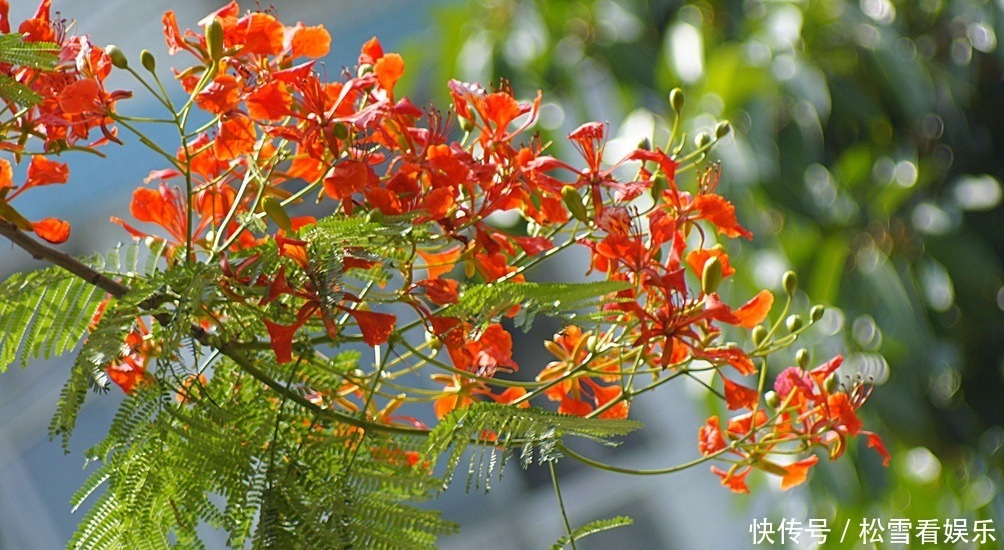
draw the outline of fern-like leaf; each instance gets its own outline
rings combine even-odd
[[[56,44],[44,42],[26,42],[20,34],[16,33],[0,35],[0,63],[38,69],[43,69],[55,67],[59,49]],[[0,75],[0,98],[7,101],[23,106],[31,106],[40,102],[42,98],[39,94],[23,84],[6,75]]]
[[[482,450],[472,453],[468,470],[468,488],[473,480],[488,487],[492,473],[497,469],[500,477],[509,455],[509,451],[518,450],[523,467],[527,467],[536,455],[541,462],[558,457],[556,446],[565,436],[576,436],[609,443],[609,438],[626,434],[640,427],[640,422],[627,419],[589,419],[557,413],[537,408],[524,409],[496,403],[483,402],[450,413],[429,434],[424,459],[433,461],[449,452],[446,468],[446,483],[448,484],[467,449],[474,444],[482,444]],[[481,440],[485,432],[495,434],[491,441]]]
[[[590,535],[604,531],[633,524],[633,520],[629,517],[623,516],[598,520],[590,522],[573,530],[570,537],[566,535],[560,538],[551,548],[551,550],[561,550],[567,546],[572,540],[578,541]]]
[[[44,270],[18,274],[0,284],[0,372],[5,371],[7,367],[17,361],[24,367],[30,358],[60,355],[74,348],[86,331],[88,324],[98,305],[104,298],[103,293],[94,291],[94,286],[56,266]]]
[[[617,281],[606,281],[579,283],[537,283],[505,281],[505,282],[470,286],[463,294],[458,302],[444,309],[440,314],[445,317],[454,317],[482,324],[518,305],[522,307],[516,325],[528,329],[537,315],[562,316],[572,314],[576,310],[595,305],[604,297],[630,287],[629,283]]]

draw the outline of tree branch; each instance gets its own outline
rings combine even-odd
[[[246,372],[259,381],[291,400],[320,416],[331,420],[364,429],[372,429],[386,432],[419,436],[428,434],[428,430],[403,426],[396,426],[371,422],[329,409],[322,408],[299,395],[269,376],[255,365],[253,361],[231,343],[221,339],[205,330],[200,325],[193,325],[190,330],[191,337],[204,346],[216,349],[232,360]],[[6,220],[0,218],[0,234],[31,255],[34,259],[55,265],[64,269],[117,298],[122,298],[130,291],[129,287],[99,272],[66,253],[37,241]],[[140,302],[139,307],[146,309],[154,309],[163,303],[163,299],[152,297]],[[170,324],[172,318],[164,313],[153,317],[162,325]]]
[[[12,223],[0,218],[0,234],[30,254],[34,259],[47,262],[60,267],[79,277],[87,282],[104,290],[116,298],[120,298],[130,291],[128,287],[84,264],[70,255],[51,247],[38,242],[19,229]]]

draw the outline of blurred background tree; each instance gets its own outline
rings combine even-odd
[[[736,261],[749,289],[774,285],[786,268],[799,272],[807,298],[828,305],[827,327],[813,343],[831,351],[844,350],[850,370],[874,378],[878,387],[864,414],[892,444],[895,460],[887,470],[868,452],[853,462],[826,465],[812,481],[814,517],[946,518],[993,519],[1001,526],[1004,498],[1000,497],[1004,412],[1004,286],[1004,212],[1000,180],[1004,175],[1004,86],[998,37],[1004,30],[1001,2],[994,0],[885,0],[721,1],[623,0],[535,1],[489,0],[445,6],[438,15],[437,42],[416,42],[407,55],[428,68],[417,87],[456,77],[481,83],[507,79],[521,95],[531,98],[537,88],[548,90],[539,126],[544,137],[559,138],[584,120],[625,121],[612,133],[635,145],[640,136],[666,137],[667,94],[678,85],[686,91],[687,134],[713,129],[715,119],[730,119],[734,138],[713,153],[724,162],[723,193],[737,203],[741,221],[757,235]],[[442,102],[446,92],[438,86],[424,92]]]

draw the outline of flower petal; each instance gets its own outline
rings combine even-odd
[[[357,309],[347,310],[355,319],[362,333],[363,339],[365,343],[371,346],[375,346],[387,342],[396,325],[396,316],[392,314],[364,311]]]
[[[402,57],[396,53],[389,53],[380,58],[374,66],[374,70],[381,88],[391,94],[395,85],[404,73],[404,63]]]
[[[767,290],[761,290],[756,296],[737,310],[732,311],[732,314],[739,319],[739,325],[751,329],[764,320],[772,307],[774,298],[771,292]]]
[[[818,456],[813,455],[789,465],[785,468],[786,472],[781,481],[781,489],[786,490],[801,484],[807,479],[808,473],[812,466],[818,462]]]
[[[744,408],[752,410],[757,404],[759,400],[759,394],[756,390],[736,383],[725,377],[722,377],[724,384],[724,391],[726,399],[727,408],[730,410],[736,410]]]
[[[35,232],[38,236],[47,241],[54,244],[60,244],[68,240],[70,233],[70,225],[65,221],[54,218],[46,218],[32,224]]]
[[[327,30],[322,25],[306,27],[299,24],[295,27],[291,41],[292,57],[298,57],[302,56],[312,58],[321,58],[328,54],[330,50],[331,37]]]

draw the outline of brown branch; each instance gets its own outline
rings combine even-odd
[[[84,264],[70,255],[51,247],[38,242],[19,229],[12,223],[0,218],[0,234],[30,254],[34,259],[47,262],[60,267],[79,277],[87,282],[104,290],[116,298],[120,298],[130,291],[128,287]]]
[[[322,408],[291,390],[254,365],[253,360],[247,356],[234,343],[222,340],[196,324],[191,327],[190,332],[191,337],[204,346],[216,349],[236,363],[243,370],[262,383],[317,415],[327,419],[364,429],[372,429],[385,432],[412,435],[427,435],[429,430],[408,427],[374,423],[329,409]],[[34,259],[55,265],[64,269],[117,298],[122,298],[130,291],[129,287],[93,269],[70,255],[37,241],[6,220],[0,218],[0,234],[31,255]],[[147,310],[156,308],[163,304],[165,298],[155,296],[140,302],[139,307]],[[163,327],[172,322],[169,314],[161,313],[152,315]]]

